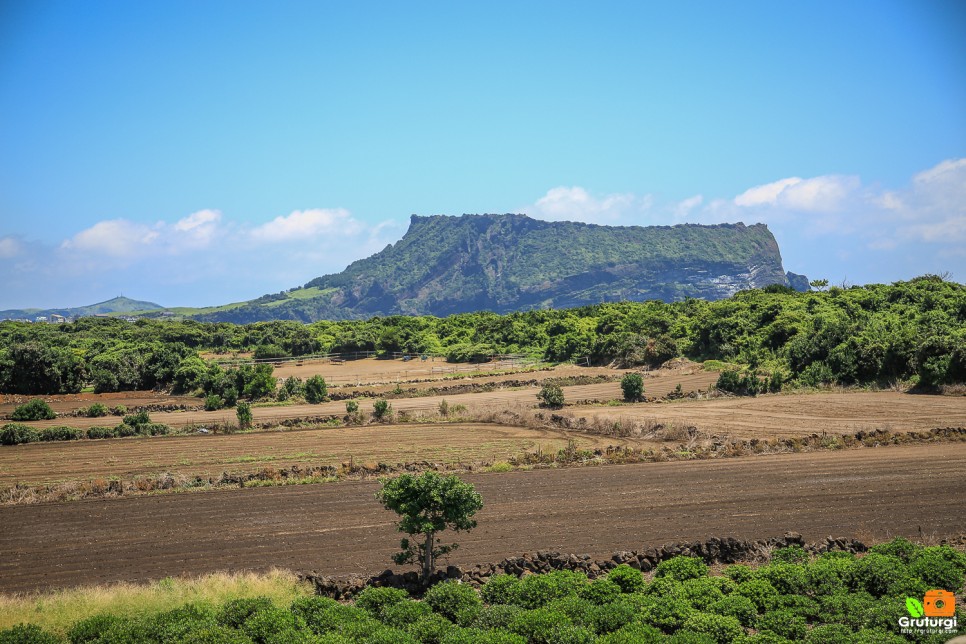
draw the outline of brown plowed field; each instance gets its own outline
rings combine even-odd
[[[742,437],[801,436],[824,432],[841,434],[882,428],[895,432],[921,430],[943,427],[966,427],[966,396],[915,395],[893,392],[850,392],[844,393],[787,394],[707,400],[684,400],[655,404],[612,408],[603,407],[574,409],[575,415],[637,420],[672,421],[689,424],[707,432]]]
[[[536,386],[520,389],[507,389],[491,392],[395,399],[391,401],[394,411],[435,412],[441,400],[445,398],[450,405],[461,404],[478,409],[499,409],[519,405],[536,406]],[[256,407],[252,409],[254,421],[259,423],[317,416],[345,415],[345,402],[337,401],[315,405],[299,405],[268,407]],[[667,395],[679,382],[685,392],[706,388],[716,380],[717,374],[703,372],[691,375],[663,375],[646,380],[647,396]],[[199,411],[159,412],[150,414],[153,421],[177,427],[192,424],[235,422],[235,411],[230,409],[211,412]],[[622,397],[619,382],[563,387],[567,400],[612,400]],[[77,427],[87,427],[99,425],[113,425],[119,421],[115,418],[78,418],[58,419],[28,423],[38,427],[68,424]],[[371,414],[373,400],[363,399],[360,403],[360,410]]]
[[[351,459],[358,464],[382,462],[392,464],[426,461],[437,463],[473,463],[502,460],[538,447],[554,452],[566,446],[569,438],[575,440],[580,449],[623,442],[553,429],[534,429],[485,424],[410,425],[406,424],[266,432],[248,434],[176,436],[147,439],[97,440],[74,442],[37,443],[0,448],[0,486],[18,483],[33,484],[141,475],[168,472],[191,476],[258,471],[267,466],[279,468],[295,464],[338,465]]]
[[[741,538],[761,538],[796,530],[812,541],[830,535],[864,537],[917,536],[919,526],[927,536],[954,535],[966,530],[961,500],[966,497],[966,444],[955,443],[705,461],[532,471],[468,476],[486,500],[476,531],[460,535],[454,563],[493,561],[539,548],[606,556],[618,549],[633,549],[675,541],[731,535]],[[223,569],[312,568],[331,574],[377,572],[387,567],[398,538],[390,515],[374,500],[377,482],[339,483],[0,508],[0,591],[6,592],[200,573]]]

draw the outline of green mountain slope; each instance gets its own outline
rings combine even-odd
[[[480,310],[506,312],[539,308],[576,306],[606,301],[659,299],[674,302],[689,297],[717,300],[741,290],[773,284],[802,286],[802,277],[784,273],[777,242],[765,225],[724,224],[713,226],[691,225],[648,227],[612,227],[570,222],[546,222],[515,214],[486,215],[412,217],[409,230],[401,240],[368,258],[351,263],[343,272],[313,279],[302,288],[265,296],[231,309],[199,309],[191,316],[206,321],[249,322],[272,319],[316,320],[323,319],[347,319],[390,314],[448,314]]]
[[[56,314],[66,317],[82,317],[100,314],[123,313],[132,313],[151,310],[156,310],[163,307],[155,303],[144,301],[139,301],[121,296],[99,303],[75,308],[36,309],[15,309],[0,311],[0,319],[28,319],[33,320],[39,317],[49,317]]]

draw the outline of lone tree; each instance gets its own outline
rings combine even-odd
[[[458,544],[441,545],[436,542],[436,534],[450,528],[456,531],[473,529],[477,522],[471,518],[483,505],[482,498],[472,485],[463,481],[454,475],[444,477],[435,472],[427,472],[419,476],[404,474],[397,478],[385,481],[382,488],[376,495],[386,508],[400,515],[398,530],[414,537],[421,535],[424,539],[419,543],[412,543],[408,537],[401,540],[402,551],[393,556],[393,561],[399,565],[414,563],[422,567],[422,580],[426,583],[434,571],[436,559],[457,548]]]
[[[630,402],[640,401],[643,396],[644,392],[643,379],[641,375],[636,373],[628,373],[623,376],[620,383],[624,400]]]

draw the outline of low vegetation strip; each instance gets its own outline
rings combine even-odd
[[[167,492],[205,491],[218,489],[310,484],[377,478],[404,472],[435,471],[457,473],[524,469],[719,459],[771,454],[797,453],[943,442],[966,442],[966,428],[938,428],[927,432],[892,433],[884,429],[841,436],[816,434],[797,438],[735,440],[715,440],[697,444],[697,432],[691,441],[674,446],[652,447],[617,446],[581,447],[573,438],[561,449],[547,449],[544,443],[535,450],[506,455],[503,460],[473,460],[471,453],[453,453],[453,460],[432,461],[428,460],[391,463],[350,459],[336,464],[296,464],[289,466],[266,465],[254,471],[231,472],[225,471],[215,475],[188,474],[168,471],[123,479],[114,475],[44,484],[20,483],[0,489],[0,505],[19,505],[98,498],[115,498]],[[570,429],[580,428],[581,424],[562,417],[550,420]],[[252,461],[273,461],[270,457],[253,457]],[[624,429],[618,426],[613,429],[615,435],[623,435]],[[559,436],[549,444],[562,441]],[[684,428],[685,436],[691,430]]]
[[[765,565],[734,564],[713,575],[702,557],[676,556],[659,561],[650,576],[625,563],[611,567],[605,574],[562,569],[527,575],[493,574],[478,589],[457,580],[437,582],[418,596],[391,586],[370,586],[358,593],[350,604],[327,597],[303,595],[284,607],[267,597],[191,603],[166,611],[129,616],[101,612],[79,620],[64,631],[47,630],[35,624],[21,624],[0,632],[0,641],[33,642],[216,642],[391,642],[395,644],[459,644],[479,642],[510,644],[614,644],[660,642],[698,644],[766,644],[850,642],[864,644],[939,643],[966,631],[966,611],[960,610],[942,624],[942,634],[907,634],[909,617],[928,593],[961,593],[966,575],[966,554],[948,546],[925,547],[897,538],[859,557],[847,550],[830,550],[815,556],[797,544],[776,548]]]

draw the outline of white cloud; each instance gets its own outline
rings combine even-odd
[[[683,200],[676,205],[675,210],[675,216],[679,218],[684,218],[688,216],[692,210],[699,206],[703,203],[703,196],[699,194]]]
[[[750,188],[733,200],[736,205],[744,207],[773,206],[795,211],[826,213],[841,210],[861,185],[857,176],[827,175],[808,179],[793,177],[782,179],[778,181]]]
[[[61,244],[62,249],[104,255],[117,258],[131,257],[143,253],[157,241],[160,233],[157,226],[153,227],[123,219],[102,221],[76,234]]]
[[[9,259],[17,256],[22,252],[22,248],[19,242],[15,238],[8,236],[0,237],[0,259]]]
[[[601,198],[594,197],[585,189],[579,186],[560,186],[551,189],[535,203],[519,210],[533,217],[551,221],[573,221],[614,224],[624,217],[638,215],[649,209],[653,198],[649,195],[639,196],[629,193],[620,193],[607,195]]]
[[[205,209],[194,213],[177,221],[173,227],[174,231],[181,234],[185,241],[196,247],[203,247],[209,244],[218,232],[218,225],[222,218],[222,213],[217,210]]]
[[[360,223],[353,219],[348,211],[341,208],[335,209],[315,209],[295,211],[286,216],[279,216],[269,222],[250,230],[251,239],[262,242],[279,242],[303,240],[324,235],[353,235],[361,231],[362,227]]]

